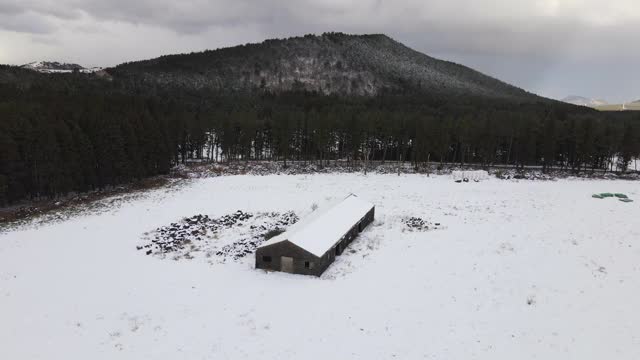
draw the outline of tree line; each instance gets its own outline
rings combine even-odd
[[[518,104],[482,99],[472,99],[458,102],[446,100],[436,104],[408,96],[395,96],[351,99],[305,94],[288,94],[263,98],[249,106],[224,110],[214,109],[198,113],[193,117],[198,120],[188,130],[189,137],[179,145],[181,151],[175,162],[196,159],[220,161],[277,160],[285,163],[290,160],[315,162],[320,165],[331,160],[344,160],[356,163],[370,161],[396,161],[411,162],[417,167],[429,163],[441,163],[478,164],[484,166],[504,165],[516,167],[539,166],[545,171],[552,167],[576,172],[600,170],[626,171],[634,158],[640,156],[640,113],[602,113],[560,104]]]
[[[320,167],[332,160],[344,160],[360,166],[369,161],[394,161],[411,162],[416,168],[433,163],[475,164],[485,166],[503,165],[516,167],[541,166],[544,172],[552,167],[576,172],[602,170],[627,170],[632,160],[640,155],[640,116],[635,113],[602,113],[553,102],[519,103],[481,98],[441,98],[415,94],[382,94],[376,97],[327,96],[304,92],[272,94],[262,92],[240,93],[223,93],[201,90],[128,88],[123,92],[120,84],[101,81],[89,85],[84,74],[64,85],[52,77],[28,86],[13,82],[0,83],[0,203],[7,204],[26,199],[52,198],[70,193],[104,188],[159,174],[167,174],[173,166],[194,159],[227,162],[257,160],[316,162]]]

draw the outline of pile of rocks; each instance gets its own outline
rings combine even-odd
[[[527,180],[550,181],[555,180],[558,178],[566,177],[564,173],[559,173],[555,174],[551,173],[547,174],[543,173],[540,171],[509,171],[504,173],[500,176],[496,176],[502,179],[507,180],[513,179],[514,180]]]
[[[426,231],[430,229],[437,229],[442,224],[438,223],[432,223],[428,222],[421,218],[417,217],[409,217],[403,221],[407,228],[411,231]]]
[[[273,222],[266,222],[258,226],[254,225],[251,226],[252,232],[249,237],[243,238],[231,244],[224,246],[218,251],[216,253],[217,256],[225,258],[230,258],[237,260],[255,252],[257,247],[267,240],[267,235],[270,234],[283,232],[288,227],[296,223],[300,219],[294,212],[287,212],[283,214],[273,213],[268,214],[270,218],[276,220]]]
[[[333,161],[334,160],[322,164],[303,161],[288,161],[286,168],[283,162],[267,161],[245,161],[225,163],[194,163],[187,165],[179,165],[172,169],[172,176],[182,178],[200,178],[215,177],[229,175],[242,175],[246,174],[257,175],[285,174],[290,175],[306,174],[329,173],[360,173],[365,171],[363,163],[345,160]],[[436,170],[435,166],[425,167],[417,169],[410,163],[398,162],[389,161],[385,163],[377,162],[370,162],[367,167],[367,172],[383,174],[390,174],[401,173],[405,174],[418,173],[428,173]]]
[[[148,255],[157,255],[161,256],[173,254],[175,259],[182,258],[193,258],[194,254],[200,252],[209,256],[216,255],[223,258],[239,259],[254,252],[257,247],[266,239],[267,235],[277,231],[283,231],[289,226],[298,221],[298,217],[294,212],[279,213],[275,212],[252,214],[239,210],[234,213],[215,218],[200,214],[192,216],[145,234],[145,244],[136,247],[139,251],[144,251]],[[235,241],[230,239],[241,238]],[[226,239],[228,244],[224,245]],[[229,240],[234,241],[229,244]]]
[[[254,215],[239,210],[236,212],[216,219],[212,219],[207,215],[198,214],[188,218],[184,218],[181,222],[173,223],[167,226],[160,227],[153,232],[154,235],[149,244],[136,247],[139,250],[147,249],[145,254],[149,255],[154,252],[165,253],[183,249],[194,242],[203,240],[204,238],[217,232],[224,227],[229,228],[249,219]]]

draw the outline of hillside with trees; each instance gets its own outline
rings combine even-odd
[[[321,166],[331,160],[341,159],[357,166],[373,160],[410,162],[418,168],[427,163],[473,164],[488,167],[500,165],[522,168],[529,166],[554,167],[577,173],[598,170],[627,169],[632,160],[640,155],[640,115],[634,112],[602,113],[587,108],[543,99],[504,85],[510,96],[495,96],[485,91],[470,91],[461,96],[412,85],[382,87],[374,92],[358,91],[328,93],[303,89],[222,89],[206,86],[186,86],[184,81],[148,80],[145,76],[160,70],[133,72],[136,67],[160,67],[164,73],[185,71],[181,54],[179,62],[137,63],[108,70],[113,75],[109,79],[92,74],[43,74],[15,67],[0,66],[0,205],[28,199],[52,198],[70,193],[104,188],[160,174],[167,174],[173,166],[194,159],[225,161],[269,160],[286,162],[295,160],[312,162]],[[478,75],[479,88],[498,89],[501,85]],[[280,48],[287,42],[279,39]]]
[[[163,56],[155,59],[123,64],[109,70],[113,76],[127,79],[139,84],[166,86],[177,86],[187,89],[199,89],[245,91],[260,90],[276,93],[287,91],[306,91],[324,94],[353,95],[376,95],[386,91],[401,92],[413,92],[417,91],[453,95],[478,95],[503,98],[541,100],[534,95],[461,65],[436,59],[411,49],[385,35],[349,35],[341,33],[326,33],[319,36],[311,35],[280,40],[268,40],[259,44],[250,44],[195,53]]]

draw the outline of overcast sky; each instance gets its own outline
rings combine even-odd
[[[200,51],[272,38],[335,31],[354,33],[384,33],[426,54],[464,64],[541,95],[557,98],[575,94],[617,102],[640,99],[640,0],[307,0],[0,0],[0,63],[22,64],[37,60],[53,60],[79,63],[85,66],[111,66],[126,61],[156,57],[164,54]]]

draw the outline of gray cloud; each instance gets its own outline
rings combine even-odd
[[[630,96],[640,97],[637,75],[630,69],[623,77],[619,64],[633,64],[640,61],[640,49],[632,44],[640,31],[640,3],[634,0],[610,0],[604,7],[599,0],[442,0],[224,0],[0,0],[0,35],[12,41],[0,42],[0,61],[19,62],[44,56],[72,58],[76,61],[93,65],[112,65],[119,62],[170,53],[192,51],[257,41],[272,37],[282,37],[329,31],[341,31],[357,33],[386,33],[420,51],[460,62],[525,88],[551,96],[562,96],[564,91],[590,96],[621,98]],[[47,36],[58,41],[56,46],[45,46]],[[38,34],[37,41],[29,40],[24,34]],[[25,46],[27,51],[16,51],[15,46]]]
[[[17,14],[20,13],[25,12],[23,11],[25,10],[16,3],[0,3],[0,14],[7,15]]]
[[[70,19],[77,18],[79,15],[78,10],[65,0],[62,0],[58,2],[49,0],[0,0],[0,15],[24,14],[28,13],[46,17],[54,17],[62,19]]]
[[[18,32],[21,32],[37,34],[44,34],[54,32],[56,29],[54,25],[46,18],[36,15],[38,14],[15,12],[8,11],[6,12],[0,12],[0,29]]]

